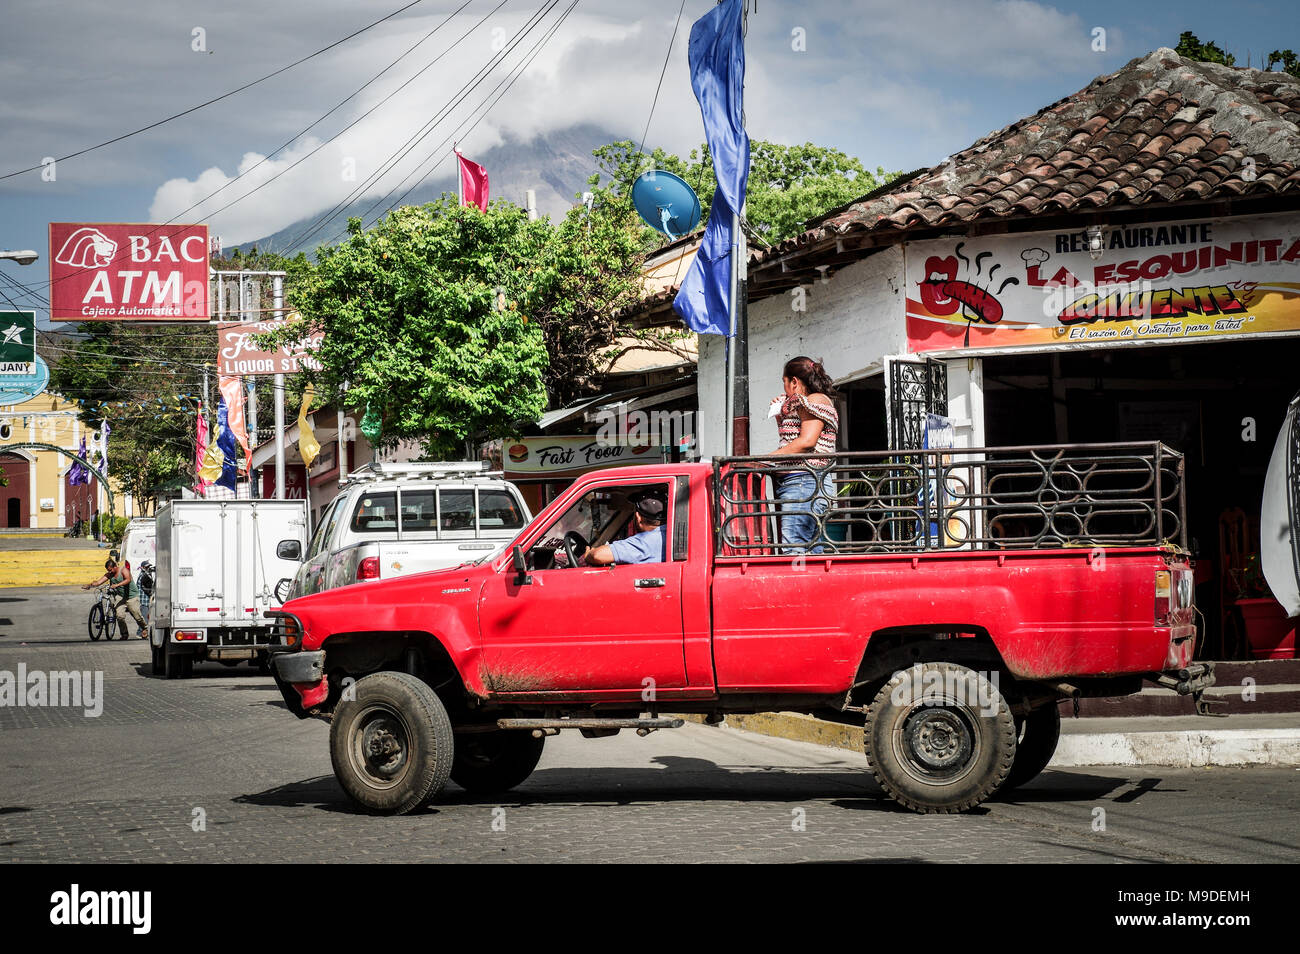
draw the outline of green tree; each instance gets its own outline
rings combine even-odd
[[[1235,56],[1225,51],[1213,42],[1202,43],[1192,31],[1185,31],[1180,34],[1179,42],[1174,51],[1180,55],[1196,61],[1217,63],[1231,67],[1236,64]],[[1300,79],[1300,57],[1291,49],[1273,50],[1268,56],[1264,69],[1271,72],[1275,66],[1281,66],[1283,72]]]
[[[508,436],[539,416],[547,404],[543,380],[546,358],[543,331],[526,308],[529,286],[540,269],[550,226],[543,220],[531,223],[517,207],[497,202],[484,214],[446,199],[429,205],[396,209],[367,231],[356,218],[349,221],[349,238],[339,246],[319,248],[317,266],[289,291],[307,329],[323,331],[319,371],[304,371],[299,377],[315,384],[319,395],[341,395],[350,408],[380,408],[386,439],[422,439],[433,456],[460,456],[466,441]],[[261,337],[264,344],[280,344],[304,333],[297,326]]]
[[[1226,52],[1213,41],[1202,43],[1192,31],[1184,31],[1180,35],[1178,44],[1174,50],[1179,55],[1196,61],[1217,63],[1228,66],[1235,66],[1235,57],[1231,54]]]
[[[899,176],[899,172],[887,173],[880,167],[873,173],[866,169],[860,160],[837,149],[807,143],[791,146],[755,139],[751,143],[751,168],[748,182],[746,217],[752,227],[767,241],[775,243],[801,232],[806,222],[878,188]],[[589,179],[589,183],[628,203],[631,185],[639,174],[652,168],[673,172],[687,181],[699,195],[703,211],[702,220],[706,221],[716,185],[710,152],[706,143],[693,150],[685,160],[659,149],[640,155],[635,143],[625,140],[600,147],[593,152],[600,171]],[[664,240],[649,229],[644,239],[651,248]]]
[[[192,478],[197,401],[192,396],[202,392],[202,363],[212,361],[215,340],[209,325],[137,325],[113,322],[79,324],[80,339],[73,339],[51,364],[51,390],[80,403],[79,417],[86,426],[98,429],[106,419],[112,429],[109,445],[109,475],[145,506],[157,498],[160,487]]]

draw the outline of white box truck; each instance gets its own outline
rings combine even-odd
[[[308,538],[308,516],[305,500],[173,500],[159,506],[156,516],[156,584],[149,617],[154,672],[172,678],[190,677],[194,660],[214,660],[231,666],[245,660],[264,667],[271,625],[263,612],[281,605],[273,591],[278,580],[297,571],[298,562],[276,556],[280,541],[298,541],[300,550]]]

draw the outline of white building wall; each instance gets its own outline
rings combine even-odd
[[[842,382],[881,372],[883,356],[906,352],[905,305],[903,283],[903,250],[895,245],[841,270],[829,279],[804,286],[803,311],[796,310],[798,300],[792,291],[750,305],[749,312],[750,442],[751,453],[768,453],[777,446],[775,423],[766,415],[771,399],[782,393],[781,373],[787,359],[803,354],[821,360],[834,381]],[[706,335],[700,337],[698,434],[701,456],[718,456],[725,453],[725,375],[724,338]]]

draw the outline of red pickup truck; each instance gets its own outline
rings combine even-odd
[[[724,460],[615,469],[585,474],[500,550],[459,567],[306,595],[277,610],[272,658],[277,684],[294,714],[330,718],[332,764],[343,788],[364,810],[407,813],[440,793],[449,778],[474,793],[502,792],[522,782],[537,765],[545,738],[567,728],[594,737],[679,727],[688,712],[717,724],[729,713],[793,711],[861,722],[868,767],[890,797],[915,812],[960,812],[1041,772],[1056,748],[1061,700],[1134,693],[1149,679],[1196,697],[1213,682],[1212,663],[1193,663],[1196,631],[1185,529],[1181,456],[1161,444],[922,451]],[[791,546],[778,539],[781,508],[771,481],[794,468],[824,471],[829,464],[836,494],[816,509],[817,539]],[[650,494],[666,504],[663,552],[656,562],[593,567],[581,560],[584,551],[631,535],[635,503]]]

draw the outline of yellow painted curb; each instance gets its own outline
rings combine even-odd
[[[864,751],[863,730],[861,726],[854,726],[820,719],[800,713],[727,714],[725,721],[727,727],[775,737],[853,750],[860,753]],[[689,714],[677,716],[690,721],[703,723],[703,716]]]
[[[82,584],[90,581],[103,571],[103,564],[107,557],[107,550],[63,550],[0,551],[0,587],[52,586],[57,585]]]

